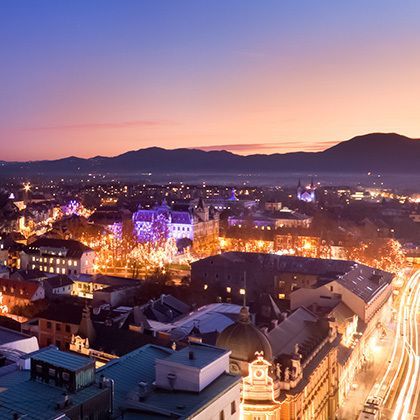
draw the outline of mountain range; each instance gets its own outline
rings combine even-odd
[[[171,150],[155,147],[132,151],[113,157],[105,157],[99,156],[87,159],[71,157],[61,159],[25,162],[8,162],[0,161],[0,175],[71,175],[93,173],[134,174],[147,172],[158,173],[253,173],[280,172],[314,172],[359,173],[373,172],[394,173],[420,173],[420,140],[410,138],[394,133],[372,133],[352,138],[320,152],[299,152],[280,154],[256,154],[244,156],[225,151],[206,151],[185,148]]]

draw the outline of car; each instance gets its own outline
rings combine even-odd
[[[380,406],[382,402],[382,400],[380,397],[372,396],[366,400],[364,407],[360,413],[358,419],[359,420],[376,420],[380,418]]]

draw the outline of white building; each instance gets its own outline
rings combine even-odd
[[[163,220],[166,224],[168,237],[174,238],[177,240],[184,239],[188,239],[194,243],[199,242],[213,242],[217,241],[219,232],[219,220],[218,213],[214,211],[201,199],[196,203],[184,204],[180,204],[169,207],[165,201],[159,206],[157,206],[152,209],[147,209],[139,208],[133,215],[133,220],[136,232],[139,239],[143,238],[148,239],[157,220]]]
[[[177,351],[153,345],[146,345],[98,369],[97,373],[115,382],[115,394],[114,405],[115,409],[139,418],[152,416],[161,417],[203,420],[240,419],[240,394],[241,378],[229,374],[229,351],[202,344],[190,343],[188,347]]]
[[[77,241],[73,240],[66,240],[46,238],[41,238],[26,247],[21,254],[21,268],[33,270],[37,269],[44,272],[52,274],[72,275],[87,274],[93,274],[96,254],[92,249]]]

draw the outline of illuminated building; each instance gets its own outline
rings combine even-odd
[[[38,300],[41,300],[45,298],[45,291],[43,287],[40,283],[31,281],[24,281],[5,278],[0,278],[0,291],[2,294],[2,304],[5,305],[12,311],[14,306],[26,306]]]
[[[297,188],[297,199],[302,201],[315,203],[316,199],[315,192],[317,190],[312,177],[310,185],[306,187],[302,186],[300,178],[299,180]]]
[[[262,331],[250,324],[247,310],[243,307],[242,318],[234,325],[229,327],[221,333],[217,341],[218,346],[231,350],[230,371],[243,376],[242,413],[245,419],[283,419],[287,420],[308,419],[333,419],[338,406],[338,380],[337,349],[339,341],[334,321],[330,319],[320,318],[306,308],[300,308],[282,320],[272,324],[271,329],[266,328]]]
[[[280,229],[275,233],[274,246],[274,250],[286,250],[293,249],[297,256],[315,257],[319,256],[321,240],[320,236],[310,233],[305,229]]]
[[[138,238],[147,237],[154,223],[159,217],[165,221],[168,231],[167,236],[177,240],[186,239],[191,241],[194,247],[204,246],[217,243],[219,232],[219,218],[218,213],[212,210],[209,206],[205,204],[204,200],[200,199],[197,204],[176,205],[169,207],[165,200],[161,205],[157,206],[152,209],[145,209],[139,208],[133,215],[133,220]]]
[[[229,228],[237,228],[247,230],[252,229],[256,229],[268,231],[274,231],[280,228],[309,228],[312,222],[312,217],[296,212],[285,207],[278,211],[266,210],[253,212],[249,220],[246,216],[230,216],[228,219],[228,224]]]
[[[136,292],[136,290],[140,285],[138,280],[134,279],[98,274],[82,274],[78,275],[72,275],[71,278],[74,283],[73,290],[73,294],[83,298],[92,299],[96,302],[103,302],[108,303],[114,306],[122,304],[124,299]]]
[[[32,243],[25,248],[21,255],[21,267],[28,269],[36,269],[48,273],[74,275],[85,273],[89,274],[93,273],[96,253],[90,248],[77,241],[45,238],[41,238]]]
[[[241,401],[241,419],[246,420],[264,419],[267,420],[280,420],[281,403],[275,399],[275,390],[274,381],[270,374],[271,364],[265,360],[262,353],[256,353],[257,358],[249,364],[249,375],[243,378]]]
[[[247,308],[243,306],[240,313],[239,321],[231,325],[224,329],[217,339],[216,346],[231,350],[230,359],[230,372],[237,375],[246,376],[249,374],[249,364],[254,361],[256,352],[262,353],[268,361],[272,360],[272,353],[270,344],[266,336],[257,328],[251,322],[249,312]]]

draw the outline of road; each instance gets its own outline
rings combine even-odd
[[[396,420],[404,420],[419,418],[418,400],[420,389],[419,378],[420,360],[419,347],[418,320],[420,305],[420,270],[416,270],[410,277],[401,291],[396,317],[396,332],[388,365],[383,375],[377,381],[370,394],[382,398],[382,418]]]

